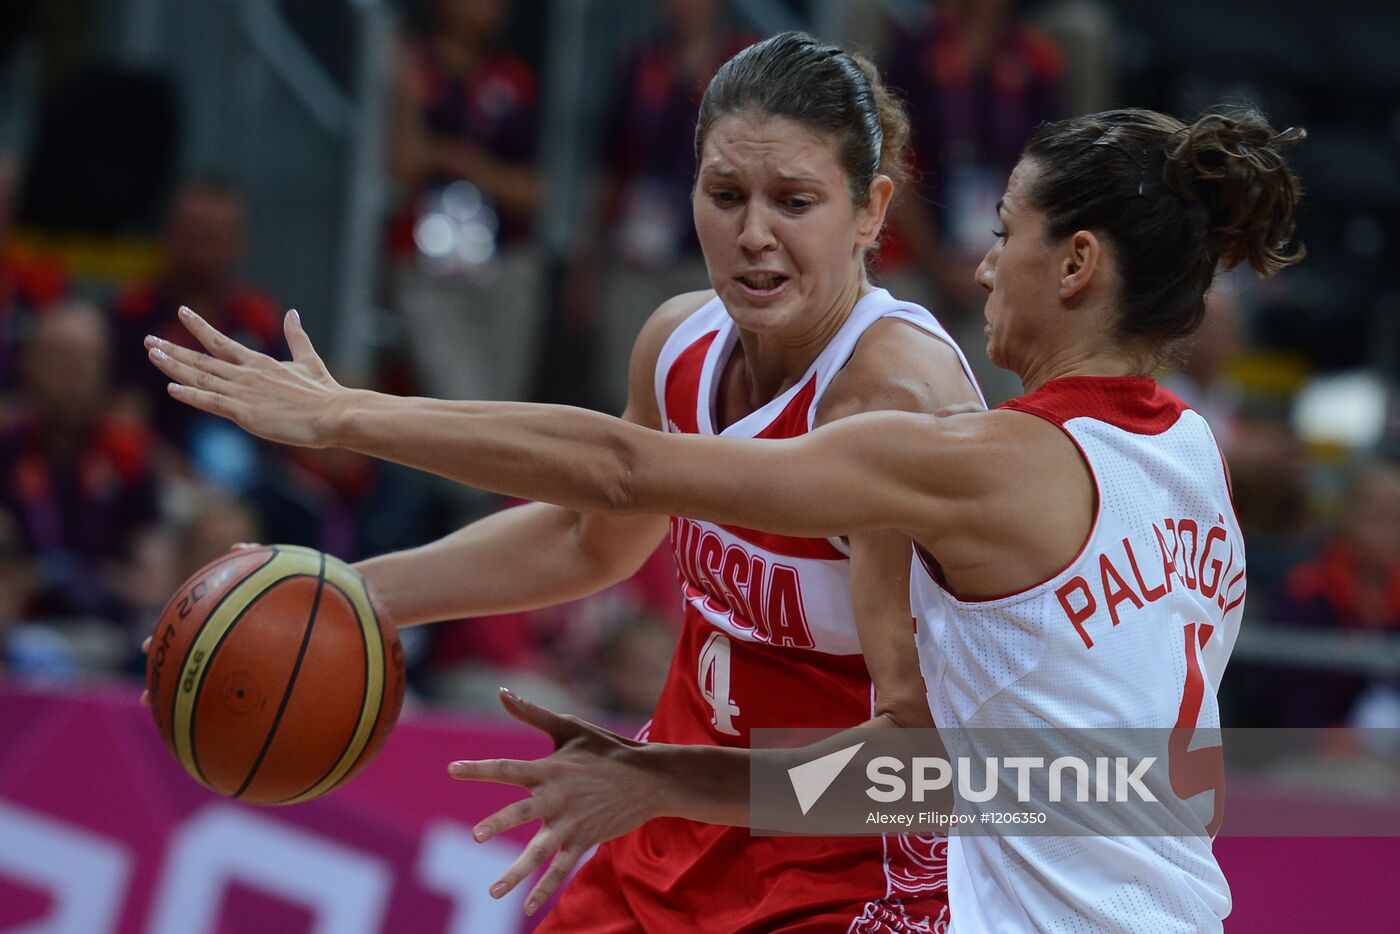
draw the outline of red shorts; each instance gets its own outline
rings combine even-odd
[[[747,828],[722,827],[677,819],[659,819],[602,846],[569,883],[555,907],[537,929],[538,934],[628,934],[685,931],[802,934],[849,931],[853,934],[936,934],[947,929],[945,837],[853,837],[751,836]]]

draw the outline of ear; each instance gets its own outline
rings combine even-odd
[[[894,193],[894,182],[884,174],[875,176],[870,185],[868,203],[857,212],[856,221],[857,246],[867,248],[875,242],[884,224],[886,215]]]
[[[1061,261],[1059,273],[1059,295],[1062,301],[1069,302],[1082,295],[1094,279],[1102,258],[1102,245],[1094,233],[1087,230],[1081,230],[1074,233],[1066,242],[1066,252]]]

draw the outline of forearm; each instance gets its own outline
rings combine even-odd
[[[321,434],[326,443],[429,472],[477,488],[522,499],[544,502],[589,513],[643,512],[629,507],[626,491],[627,460],[638,438],[654,433],[608,416],[570,407],[500,402],[466,402],[400,397],[350,390],[330,414]]]
[[[739,748],[652,743],[640,746],[632,751],[638,766],[649,773],[660,792],[653,817],[676,817],[723,826],[752,826],[750,810],[750,779],[753,751]],[[861,741],[864,730],[897,728],[899,724],[891,716],[882,714],[866,722],[804,747],[760,751],[761,755],[773,755],[785,769],[806,762]]]
[[[400,626],[476,616],[525,611],[584,597],[631,575],[645,560],[664,533],[666,518],[651,516],[627,517],[590,516],[546,504],[534,503],[493,514],[437,541],[416,548],[372,558],[356,564],[390,617]]]
[[[886,469],[872,469],[880,452],[872,449],[868,439],[906,428],[877,420],[852,429],[858,419],[846,419],[795,440],[752,440],[665,433],[578,408],[517,403],[444,401],[396,397],[361,391],[344,391],[328,405],[311,432],[316,445],[342,447],[430,472],[489,491],[592,513],[678,515],[792,535],[826,536],[873,528],[895,527],[921,506],[900,482],[885,482]],[[880,419],[912,417],[882,412]],[[909,460],[908,449],[894,454]]]

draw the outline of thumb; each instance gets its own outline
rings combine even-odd
[[[300,321],[299,314],[296,309],[290,309],[286,314],[284,320],[284,334],[294,362],[309,365],[319,365],[321,361],[313,346]]]
[[[512,717],[551,736],[557,744],[561,744],[578,732],[578,728],[568,720],[554,712],[517,696],[507,688],[501,687],[499,693],[502,705]]]

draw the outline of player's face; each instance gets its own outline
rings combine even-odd
[[[1023,160],[1014,168],[998,211],[997,237],[976,271],[976,281],[988,293],[985,308],[988,357],[994,365],[1022,374],[1035,349],[1054,336],[1054,329],[1065,325],[1058,312],[1056,260],[1060,252],[1045,239],[1045,215],[1030,204],[1028,193],[1038,173],[1034,162]]]
[[[717,118],[708,132],[700,156],[700,169],[693,197],[694,220],[712,284],[731,315],[741,327],[754,332],[800,332],[812,326],[814,319],[854,301],[862,284],[862,254],[878,233],[884,199],[871,198],[871,207],[856,209],[849,192],[847,176],[838,158],[835,140],[791,120],[748,111]]]

